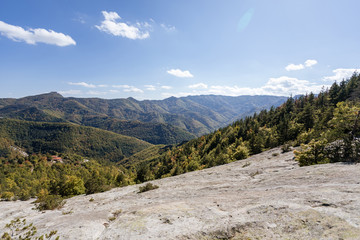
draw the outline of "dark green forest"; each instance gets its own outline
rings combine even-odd
[[[49,153],[54,154],[58,153],[69,154],[76,154],[99,160],[105,159],[114,162],[119,161],[125,157],[129,157],[135,153],[147,148],[151,146],[151,144],[132,137],[125,136],[111,132],[91,127],[86,127],[68,123],[33,122],[4,118],[0,120],[0,134],[1,138],[5,138],[14,142],[15,146],[19,147],[30,153],[40,153],[44,154]]]
[[[284,152],[296,146],[295,157],[300,166],[344,161],[352,163],[359,162],[360,146],[359,138],[360,134],[360,74],[354,73],[352,77],[337,83],[315,95],[311,93],[297,97],[291,97],[279,107],[273,107],[243,118],[213,132],[181,144],[167,146],[163,145],[154,146],[146,143],[130,143],[129,139],[121,140],[118,134],[67,123],[39,123],[7,119],[0,119],[0,190],[1,198],[8,200],[20,199],[24,200],[36,196],[40,199],[48,200],[50,196],[67,197],[85,193],[89,194],[104,191],[113,187],[122,186],[180,174],[228,163],[233,161],[245,159],[249,156],[281,145]],[[63,163],[51,161],[53,153],[65,159]],[[31,154],[25,157],[18,149],[10,148],[13,146],[18,147]],[[90,157],[90,162],[84,159]]]

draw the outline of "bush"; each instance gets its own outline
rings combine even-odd
[[[89,180],[85,182],[85,192],[87,195],[99,192],[103,192],[109,190],[110,188],[110,186],[106,185],[106,180],[104,177],[97,174],[93,174]]]
[[[61,184],[60,189],[60,194],[63,196],[72,196],[77,195],[84,194],[86,189],[85,188],[84,183],[82,179],[76,176],[65,176],[65,181]]]
[[[298,161],[300,166],[306,166],[316,164],[329,163],[329,159],[327,157],[325,153],[325,148],[327,141],[325,140],[318,140],[320,141],[311,140],[308,145],[302,144],[301,146],[301,150],[299,151],[294,151],[295,156],[295,160],[297,160]]]
[[[1,195],[1,199],[6,200],[4,201],[9,201],[13,199],[14,197],[14,193],[10,192],[3,192]]]
[[[159,186],[155,185],[152,184],[152,183],[148,183],[144,186],[140,186],[139,188],[139,192],[137,193],[140,193],[152,190],[159,188]]]
[[[243,146],[238,146],[236,149],[236,151],[233,156],[236,160],[240,160],[245,159],[249,157],[249,151],[247,147]]]
[[[61,208],[66,203],[61,196],[57,195],[48,195],[40,198],[38,198],[37,202],[36,200],[37,206],[36,208],[41,211],[46,210],[52,210]]]
[[[194,171],[199,169],[200,168],[200,164],[196,161],[195,160],[191,160],[188,165],[187,168],[188,171]]]
[[[19,195],[19,199],[22,201],[25,201],[30,199],[31,197],[30,191],[28,190],[23,189],[23,191],[22,189]]]

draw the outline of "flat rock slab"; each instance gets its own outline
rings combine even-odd
[[[17,218],[25,218],[36,226],[39,234],[56,229],[61,239],[230,239],[360,239],[360,164],[345,164],[341,163],[299,167],[293,159],[293,152],[282,153],[278,147],[241,161],[151,182],[160,188],[139,194],[139,185],[135,185],[113,189],[107,192],[67,199],[64,207],[59,210],[40,212],[34,209],[33,201],[0,202],[0,232],[5,231],[4,225]]]

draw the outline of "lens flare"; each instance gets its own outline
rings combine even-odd
[[[247,28],[251,21],[253,17],[255,10],[252,8],[251,8],[247,10],[240,19],[238,23],[237,31],[238,30],[240,32],[244,31]]]

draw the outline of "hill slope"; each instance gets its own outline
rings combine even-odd
[[[88,196],[79,196],[69,199],[63,208],[59,210],[40,212],[33,208],[32,200],[24,202],[0,202],[0,232],[5,232],[4,225],[18,217],[27,219],[28,223],[32,222],[38,229],[38,234],[55,230],[62,239],[263,239],[357,239],[360,234],[360,213],[356,209],[360,208],[358,176],[360,165],[333,164],[300,167],[292,159],[293,153],[280,154],[280,149],[273,149],[250,158],[246,160],[174,177],[153,181],[160,188],[147,192],[138,194],[139,184]]]
[[[193,139],[196,136],[178,127],[173,126],[168,124],[160,123],[148,123],[137,121],[131,121],[121,120],[116,118],[104,117],[90,117],[88,118],[84,118],[83,125],[90,126],[110,131],[124,135],[134,137],[143,140],[152,144],[174,144]]]
[[[64,123],[54,123],[36,122],[8,119],[0,119],[0,137],[11,140],[19,147],[23,148],[26,152],[33,153],[52,153],[56,152],[66,154],[78,154],[82,156],[103,160],[118,161],[133,154],[151,146],[151,144],[138,139],[90,127],[79,126],[74,124]]]
[[[259,153],[265,150],[285,144],[295,146],[302,145],[302,149],[297,155],[301,166],[324,163],[344,161],[353,162],[360,162],[360,75],[355,73],[352,77],[338,84],[334,83],[331,88],[318,94],[316,98],[312,92],[308,95],[301,96],[296,99],[290,98],[278,108],[271,108],[269,111],[265,110],[237,121],[227,127],[221,128],[211,133],[177,146],[162,155],[144,161],[142,168],[146,170],[140,179],[151,179],[177,175],[182,173],[219,165],[246,158],[250,155]]]

